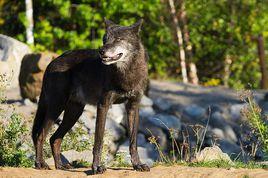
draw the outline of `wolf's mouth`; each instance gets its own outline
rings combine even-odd
[[[110,64],[112,62],[119,60],[123,55],[123,53],[119,53],[119,54],[112,56],[101,55],[102,61],[104,64]]]

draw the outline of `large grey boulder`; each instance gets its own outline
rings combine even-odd
[[[203,120],[207,118],[207,114],[206,109],[203,108],[197,105],[193,104],[192,105],[186,106],[183,110],[182,115],[182,119],[187,122],[199,123],[203,123],[204,122]]]
[[[1,75],[5,74],[10,80],[10,88],[14,88],[14,87],[18,86],[18,78],[21,65],[21,60],[23,59],[24,55],[30,53],[31,49],[25,44],[17,40],[7,36],[0,34],[0,73]]]

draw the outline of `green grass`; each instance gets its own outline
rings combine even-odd
[[[92,163],[86,162],[88,161],[80,160],[76,160],[78,161],[73,161],[71,164],[72,167],[77,168],[86,168],[91,167]]]
[[[268,169],[268,165],[265,165],[259,164],[255,162],[251,162],[245,163],[238,161],[236,161],[232,163],[226,162],[228,161],[220,160],[214,160],[216,161],[202,162],[177,162],[169,163],[157,162],[152,166],[159,166],[157,165],[168,166],[172,166],[176,165],[194,167],[200,167],[217,168],[225,168],[223,169],[237,168],[256,169],[260,168],[261,169]]]

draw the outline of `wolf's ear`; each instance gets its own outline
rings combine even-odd
[[[133,32],[137,33],[135,34],[139,34],[139,32],[140,32],[143,21],[143,19],[141,19],[134,24],[130,26]]]
[[[105,25],[106,29],[107,29],[112,26],[116,25],[114,22],[105,18],[104,19]]]

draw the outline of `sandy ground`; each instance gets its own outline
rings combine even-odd
[[[37,170],[30,168],[10,168],[6,167],[4,168],[0,168],[0,178],[13,178],[17,177],[22,178],[31,178],[29,177],[36,178],[46,178],[50,177],[57,178],[66,178],[64,177],[73,178],[77,177],[82,178],[82,177],[103,178],[123,178],[127,177],[134,178],[268,178],[268,170],[260,169],[228,169],[214,168],[194,167],[174,166],[168,167],[160,166],[152,168],[150,172],[138,172],[134,171],[130,168],[118,168],[114,169],[110,168],[104,174],[100,175],[91,175],[91,170],[84,168],[68,170],[69,171],[53,170]]]

